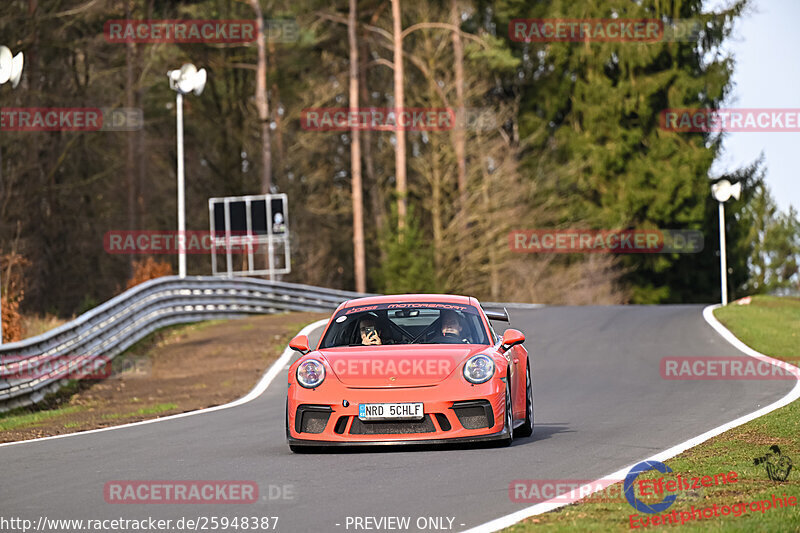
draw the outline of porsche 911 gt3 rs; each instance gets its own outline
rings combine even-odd
[[[494,441],[501,445],[510,445],[514,437],[530,436],[534,429],[532,373],[522,331],[507,329],[501,337],[495,334],[489,319],[508,321],[507,311],[484,311],[476,299],[463,296],[419,294],[366,297],[342,303],[332,315],[315,349],[311,349],[307,336],[299,335],[290,342],[290,347],[302,355],[289,368],[286,419],[286,433],[291,450],[300,452],[306,446],[409,444]]]

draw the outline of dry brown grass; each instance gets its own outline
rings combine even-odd
[[[156,261],[151,256],[146,259],[139,261],[134,261],[134,272],[132,276],[127,282],[126,289],[129,289],[143,282],[163,276],[167,276],[172,274],[172,267],[168,262],[162,261]]]
[[[23,336],[22,318],[19,310],[20,304],[24,298],[24,281],[23,271],[30,263],[27,259],[14,251],[0,255],[0,273],[2,273],[2,282],[0,302],[2,309],[2,332],[3,342],[13,342],[21,340]]]

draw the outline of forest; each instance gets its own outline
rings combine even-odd
[[[0,276],[4,310],[67,316],[83,312],[124,290],[146,265],[160,274],[177,272],[177,255],[111,255],[103,246],[107,231],[176,230],[176,104],[166,73],[188,62],[208,71],[204,92],[183,98],[187,230],[209,229],[208,198],[268,193],[287,193],[293,269],[283,280],[335,288],[381,293],[440,292],[472,295],[482,299],[574,305],[716,302],[720,297],[717,203],[711,195],[711,184],[723,178],[742,184],[742,197],[725,204],[730,296],[800,290],[800,219],[796,210],[779,211],[763,177],[767,166],[763,158],[722,177],[709,172],[721,149],[724,132],[671,131],[661,127],[660,116],[667,109],[718,109],[727,101],[736,60],[723,49],[738,19],[747,15],[747,0],[732,1],[716,12],[704,11],[703,0],[331,0],[5,0],[0,7],[1,43],[26,56],[20,85],[0,87],[2,108],[96,108],[128,125],[90,131],[1,128],[0,135]],[[614,254],[516,253],[508,243],[511,231],[542,229],[633,230],[667,229],[702,232],[705,244],[698,253]],[[617,19],[656,20],[666,28],[691,27],[689,34],[654,40],[543,40],[516,35],[512,21],[535,19]],[[191,21],[244,21],[237,33],[181,38],[154,24],[146,37],[125,32],[119,21]],[[188,275],[210,275],[209,255],[188,255]],[[432,112],[400,128],[400,114],[387,121],[385,110]],[[320,111],[358,109],[373,111],[326,122],[320,121]]]

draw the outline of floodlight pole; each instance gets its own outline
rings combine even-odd
[[[206,69],[197,70],[193,64],[185,64],[178,70],[172,70],[167,73],[170,83],[170,88],[177,92],[176,103],[177,127],[177,159],[178,203],[178,234],[179,276],[183,279],[186,275],[186,246],[185,223],[184,151],[183,138],[183,95],[192,92],[199,96],[202,92],[206,82]]]
[[[723,179],[711,186],[713,197],[719,202],[719,210],[718,214],[719,220],[720,260],[721,302],[724,307],[728,304],[726,248],[724,203],[732,197],[738,200],[741,194],[741,182],[732,185],[727,179]]]
[[[185,229],[185,205],[184,182],[184,154],[183,131],[183,94],[178,90],[176,99],[177,115],[177,184],[178,218],[179,268],[179,277],[183,279],[186,275],[186,252]]]
[[[725,228],[724,202],[718,202],[719,206],[719,229],[720,251],[720,264],[721,286],[721,293],[722,305],[726,306],[728,302],[727,283],[726,243]]]

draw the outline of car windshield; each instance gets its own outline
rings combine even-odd
[[[347,346],[420,344],[489,344],[487,332],[477,308],[473,306],[430,302],[367,305],[342,309],[334,317],[319,346],[320,349]]]

